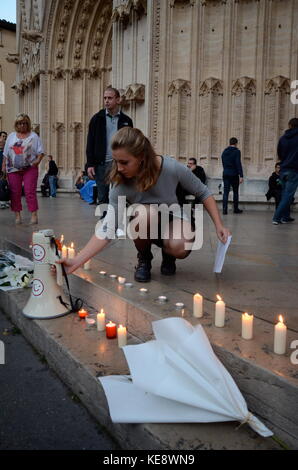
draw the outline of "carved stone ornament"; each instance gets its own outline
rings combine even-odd
[[[245,92],[249,93],[251,95],[255,95],[256,93],[256,80],[252,78],[244,76],[234,81],[233,80],[232,91],[232,95],[240,96],[243,92]]]
[[[182,79],[177,79],[170,82],[168,90],[168,96],[170,97],[174,95],[174,94],[178,94],[182,95],[191,96],[191,86],[190,81],[189,81]]]
[[[286,77],[282,76],[276,76],[276,77],[266,80],[265,87],[265,95],[270,95],[278,93],[278,92],[284,94],[290,94],[291,84],[290,79]]]
[[[190,6],[194,6],[196,2],[196,0],[170,0],[170,6],[171,8],[178,7]]]
[[[38,42],[38,43],[42,42],[44,38],[42,34],[38,31],[31,30],[22,31],[21,35],[22,37],[22,38],[34,43]]]
[[[74,122],[70,124],[70,130],[71,132],[76,131],[80,131],[81,133],[82,129],[82,123],[80,122]]]
[[[220,96],[223,95],[223,84],[222,80],[213,77],[209,77],[201,83],[200,89],[199,92],[199,96],[206,96],[211,94]]]
[[[65,70],[60,67],[56,67],[53,71],[50,71],[48,72],[52,74],[54,80],[57,79],[65,79],[66,77],[66,70]]]
[[[64,132],[65,131],[65,127],[64,123],[60,122],[57,122],[53,124],[53,130],[58,132],[60,131]]]
[[[124,28],[126,28],[128,24],[131,20],[132,11],[136,12],[137,18],[139,19],[145,14],[147,14],[147,0],[126,0],[126,2],[119,5],[114,8],[112,14],[112,22],[121,22]]]
[[[10,63],[19,64],[19,54],[17,53],[8,53],[6,57],[6,61]]]
[[[128,86],[125,91],[123,96],[124,100],[124,102],[135,102],[139,103],[144,102],[145,98],[145,85],[136,83]]]
[[[219,3],[224,4],[228,3],[227,2],[227,0],[201,0],[201,2],[202,6],[206,6],[208,4],[215,5]]]

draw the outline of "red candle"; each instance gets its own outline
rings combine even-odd
[[[106,337],[109,339],[113,339],[117,337],[117,329],[116,324],[110,321],[107,325],[106,323]]]
[[[87,315],[88,317],[88,312],[84,309],[80,309],[78,313],[78,314],[81,319],[84,319]]]

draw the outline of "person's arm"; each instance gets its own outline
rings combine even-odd
[[[106,247],[110,240],[108,239],[101,239],[94,235],[92,237],[85,246],[74,258],[70,259],[62,259],[56,262],[59,264],[64,264],[67,275],[73,272],[94,256],[100,252]]]
[[[239,183],[241,184],[243,181],[243,171],[241,161],[241,153],[239,149],[237,149],[236,164],[239,177]]]
[[[44,154],[42,153],[38,155],[37,156],[33,162],[32,162],[31,166],[38,166],[43,158],[44,156]]]
[[[3,154],[2,169],[2,171],[5,175],[6,173],[6,158]]]
[[[210,196],[204,200],[203,203],[204,206],[211,218],[215,226],[216,232],[219,239],[222,243],[226,243],[229,235],[230,235],[230,231],[223,225],[217,206],[216,202],[212,195]]]

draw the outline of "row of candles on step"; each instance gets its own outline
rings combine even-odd
[[[97,314],[96,322],[98,331],[101,332],[105,331],[107,339],[113,339],[118,338],[118,346],[121,348],[127,344],[127,331],[126,327],[121,325],[117,326],[114,322],[110,321],[106,324],[106,318],[105,313],[103,309],[101,309],[100,313]],[[85,319],[86,323],[90,325],[95,325],[95,320],[89,317],[88,312],[84,309],[80,309],[78,314],[81,319]]]
[[[283,321],[282,314],[279,317],[279,322],[275,325],[274,332],[274,353],[282,355],[286,353],[287,328]],[[250,341],[253,337],[253,326],[254,316],[247,313],[242,313],[242,338]],[[225,304],[221,297],[217,296],[217,301],[215,305],[215,327],[225,327]],[[203,297],[199,294],[195,294],[193,298],[193,315],[198,318],[203,317]]]
[[[274,353],[282,355],[285,354],[286,350],[287,328],[283,321],[283,317],[280,314],[279,320],[274,329]],[[250,341],[253,337],[253,324],[254,316],[247,313],[242,313],[242,338]],[[218,300],[215,305],[215,327],[225,327],[225,302],[217,295]],[[198,293],[193,296],[193,316],[200,319],[203,315],[203,297]],[[69,248],[63,244],[65,236],[61,235],[60,241],[62,248],[62,257],[74,258],[75,254],[74,244],[72,242]],[[127,278],[115,275],[109,276],[114,279],[118,278],[118,283],[129,287],[133,285],[130,283],[126,283],[126,279]],[[117,337],[117,331],[116,326],[113,322],[109,330],[113,336],[109,336],[107,331],[107,338]],[[125,345],[126,343],[126,328],[120,325],[120,337],[118,333],[118,343],[121,337],[120,344],[124,339],[124,329],[125,331]],[[84,264],[84,270],[90,270],[91,259]],[[141,294],[146,294],[149,290],[145,288],[140,288],[139,290]],[[159,296],[158,300],[162,302],[168,299],[164,296]],[[183,308],[184,304],[179,302],[175,304],[177,308]],[[107,275],[104,270],[99,273],[103,276]],[[103,330],[98,331],[104,331],[104,327],[102,326]],[[103,313],[101,312],[97,317]]]

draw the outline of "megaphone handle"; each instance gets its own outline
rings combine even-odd
[[[61,286],[63,285],[63,281],[62,268],[61,264],[56,264],[56,275],[57,283],[60,287]]]

